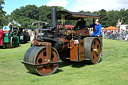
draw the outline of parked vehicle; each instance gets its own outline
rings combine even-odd
[[[90,63],[94,64],[98,64],[96,63],[100,62],[102,49],[102,37],[93,37],[89,34],[88,30],[82,29],[78,30],[68,29],[67,30],[65,26],[60,27],[58,31],[57,28],[57,19],[61,19],[62,17],[60,16],[64,16],[63,19],[68,20],[77,20],[81,18],[92,18],[94,21],[94,18],[100,18],[100,16],[93,14],[81,13],[66,11],[55,11],[57,10],[56,7],[52,7],[51,10],[51,14],[50,14],[47,16],[50,20],[51,18],[52,26],[53,27],[46,27],[46,29],[42,29],[41,34],[39,34],[37,38],[37,42],[33,43],[33,46],[28,49],[25,54],[23,62],[22,62],[25,66],[27,70],[34,73],[45,76],[46,75],[54,74],[59,66],[60,59],[63,61],[67,61],[80,62],[86,60],[90,61]]]
[[[26,41],[30,41],[30,37],[29,34],[25,28],[26,27],[21,26],[20,28],[19,26],[19,37],[20,43],[22,43],[23,44],[28,42]]]
[[[13,30],[14,31],[7,31],[4,33],[3,40],[3,48],[7,48],[18,47],[19,46],[19,42],[18,31],[17,32],[18,28],[14,27]]]

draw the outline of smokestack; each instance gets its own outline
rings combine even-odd
[[[57,27],[57,7],[56,6],[52,6],[51,9],[51,19],[52,27]]]

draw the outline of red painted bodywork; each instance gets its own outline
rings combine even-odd
[[[3,45],[3,42],[4,32],[0,30],[0,45]]]

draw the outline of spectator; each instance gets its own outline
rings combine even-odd
[[[113,31],[112,35],[114,40],[116,39],[116,30],[113,30]]]
[[[110,39],[113,39],[113,34],[112,36],[113,31],[111,29],[110,32]]]
[[[116,33],[116,39],[119,40],[120,34],[119,30],[117,30]]]
[[[37,27],[34,31],[34,38],[37,39],[38,33],[39,33]]]
[[[13,31],[12,24],[10,23],[9,22],[8,26],[4,26],[3,29],[3,30],[5,33],[9,31],[9,32]]]
[[[101,33],[102,35],[103,40],[105,37],[104,38],[104,33],[103,29]]]
[[[121,29],[120,34],[121,40],[123,40],[123,29]]]
[[[125,40],[126,34],[125,30],[123,30],[122,39],[123,40]]]

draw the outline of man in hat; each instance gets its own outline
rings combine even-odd
[[[83,18],[80,18],[80,19],[79,23],[78,21],[74,28],[75,30],[78,29],[82,29],[86,27],[86,20],[85,22]]]
[[[89,36],[100,36],[101,35],[101,31],[102,25],[100,24],[98,19],[96,19],[94,29],[95,27],[94,32]]]

